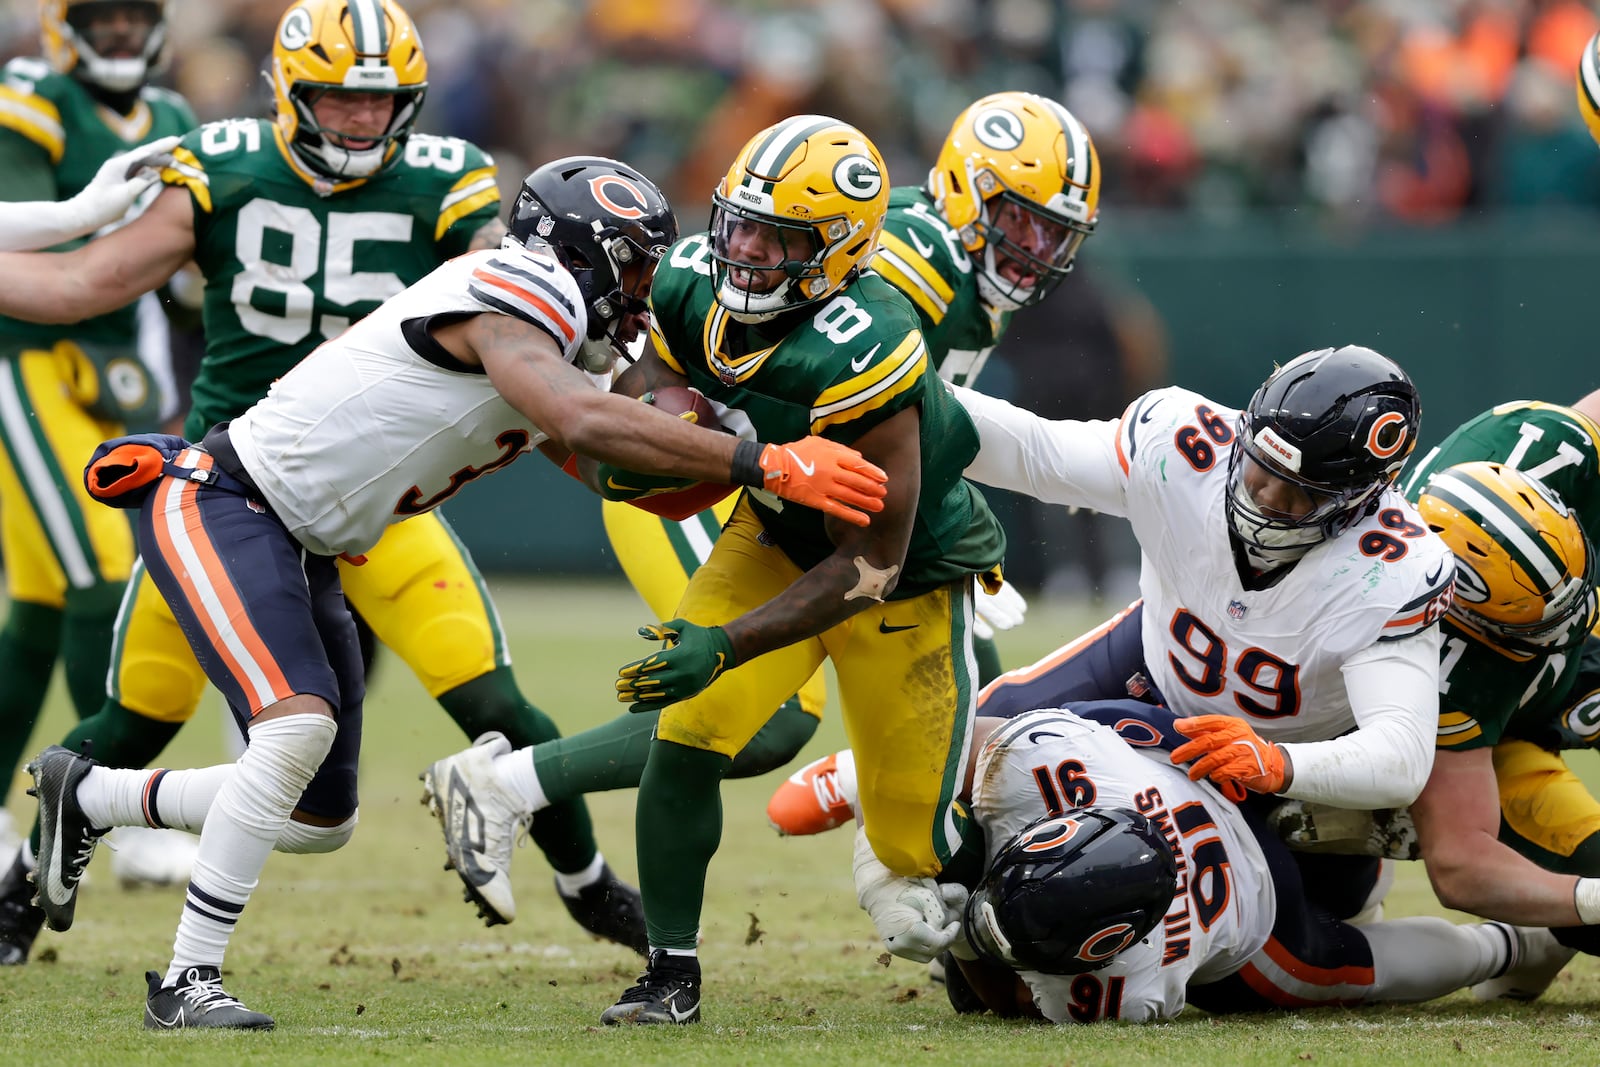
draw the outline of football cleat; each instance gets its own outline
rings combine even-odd
[[[181,831],[140,826],[117,827],[106,836],[105,844],[111,853],[110,862],[111,872],[124,890],[148,886],[157,887],[188,884],[199,844],[195,836]]]
[[[502,785],[494,767],[494,758],[512,751],[509,740],[500,732],[488,732],[479,737],[471,748],[433,763],[422,776],[425,785],[424,802],[440,821],[447,849],[446,869],[456,871],[464,886],[464,900],[477,906],[478,914],[488,927],[514,921],[516,910],[510,876],[511,856],[517,840],[525,830],[530,815],[521,809],[520,801]]]
[[[953,953],[947,950],[930,965],[930,977],[932,977],[935,964],[939,966],[939,976],[934,980],[943,985],[952,1008],[958,1014],[982,1014],[989,1009],[967,979]]]
[[[1498,1001],[1527,1002],[1535,1000],[1552,984],[1559,973],[1575,954],[1576,950],[1560,944],[1548,928],[1510,926],[1506,924],[1492,923],[1487,925],[1501,926],[1512,937],[1516,952],[1503,974],[1472,986],[1473,998],[1479,1001]]]
[[[274,1017],[248,1009],[222,989],[220,969],[209,966],[188,967],[174,986],[162,987],[162,974],[155,971],[145,972],[148,994],[144,1017],[144,1028],[151,1030],[170,1030],[196,1028],[272,1030],[275,1026]]]
[[[649,949],[642,898],[638,889],[619,879],[606,863],[599,879],[570,896],[558,889],[558,894],[574,921],[595,936],[630,948],[642,955],[648,955]]]
[[[44,911],[32,903],[33,889],[28,877],[29,872],[18,849],[12,862],[0,880],[0,966],[19,966],[27,963],[32,946],[44,922]]]
[[[624,992],[617,1002],[602,1013],[601,1022],[606,1025],[627,1024],[686,1024],[699,1022],[701,975],[698,958],[691,956],[673,956],[660,949],[650,952],[647,970],[634,985]]]
[[[92,759],[53,744],[26,766],[36,785],[27,792],[39,801],[40,842],[34,876],[36,891],[33,903],[43,909],[46,923],[52,930],[67,931],[72,925],[79,882],[105,829],[91,826],[77,801],[77,788],[85,776],[97,765]]]
[[[851,750],[845,749],[806,765],[787,778],[775,791],[768,803],[767,814],[769,822],[780,835],[789,836],[813,835],[837,828],[854,820],[857,795],[855,767]]]
[[[1415,826],[1408,809],[1383,809],[1372,811],[1348,810],[1310,801],[1288,800],[1279,804],[1268,813],[1267,819],[1282,841],[1293,850],[1302,852],[1360,855],[1399,860],[1420,859],[1420,846]]]

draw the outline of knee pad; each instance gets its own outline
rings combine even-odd
[[[340,824],[331,827],[315,826],[290,820],[274,845],[274,851],[293,854],[316,854],[333,852],[344,846],[352,837],[360,817],[358,811]]]
[[[249,764],[260,782],[278,795],[298,799],[328,754],[337,733],[337,724],[330,716],[306,712],[257,722],[250,728],[248,747],[238,763]]]

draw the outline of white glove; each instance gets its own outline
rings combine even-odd
[[[974,605],[975,614],[974,633],[977,638],[984,640],[992,639],[997,631],[1009,630],[1023,622],[1027,608],[1027,603],[1020,593],[1009,582],[1003,582],[995,594],[988,594],[980,583],[978,587]]]
[[[25,202],[0,204],[0,250],[27,250],[47,247],[97,230],[124,217],[138,199],[159,177],[159,169],[170,161],[167,154],[182,138],[172,135],[113,156],[103,163],[88,186],[71,199],[58,202]]]
[[[886,948],[895,955],[920,963],[929,963],[950,947],[961,935],[960,917],[969,892],[958,884],[942,885],[927,877],[909,878],[895,875],[876,858],[862,828],[857,829],[854,871],[859,903],[866,910]]]

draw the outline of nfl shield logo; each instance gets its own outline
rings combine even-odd
[[[1240,620],[1244,618],[1248,610],[1247,606],[1239,600],[1235,599],[1230,601],[1227,607],[1227,612],[1230,617],[1236,620]]]

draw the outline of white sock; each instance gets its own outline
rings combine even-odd
[[[211,767],[185,770],[131,770],[95,767],[79,785],[78,800],[86,815],[95,826],[142,826],[165,827],[199,833],[216,794],[235,769],[236,764],[224,764]]]
[[[1361,928],[1368,941],[1374,958],[1374,981],[1367,999],[1373,1001],[1413,1002],[1433,999],[1500,974],[1508,965],[1514,953],[1515,932],[1502,924],[1456,925],[1438,917],[1415,917],[1378,922]]]
[[[534,765],[533,751],[529,746],[494,758],[494,769],[502,785],[522,801],[525,811],[529,813],[537,812],[549,806],[550,802],[540,782]]]
[[[220,967],[234,927],[259,880],[260,872],[303,792],[331,746],[336,730],[335,722],[323,714],[295,714],[256,723],[251,730],[251,743],[217,792],[204,825],[164,985],[175,985],[186,969],[195,965]]]
[[[860,813],[859,792],[856,767],[852,749],[843,749],[836,753],[837,779],[840,793],[849,803],[858,818]]]
[[[593,860],[582,871],[570,873],[555,872],[555,878],[559,892],[565,897],[575,897],[585,888],[595,883],[600,879],[605,863],[603,855],[597,851]]]

